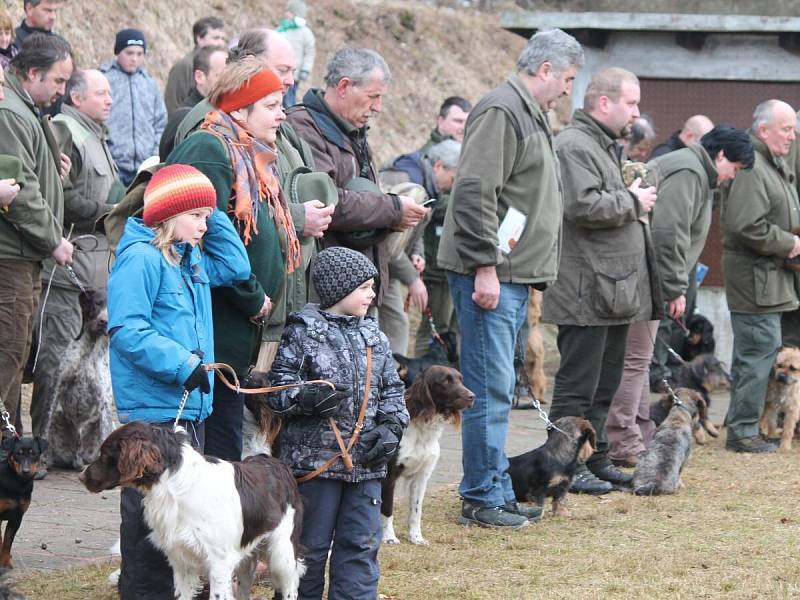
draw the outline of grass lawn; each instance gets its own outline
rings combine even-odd
[[[775,455],[738,455],[723,451],[721,440],[713,440],[708,446],[696,448],[682,479],[687,487],[674,496],[642,498],[616,492],[602,497],[570,496],[570,517],[547,517],[540,523],[514,533],[462,527],[455,522],[460,504],[454,486],[436,489],[427,498],[422,531],[432,545],[423,548],[406,544],[382,548],[380,595],[384,600],[651,599],[800,599],[800,472],[798,465],[800,442],[792,453]],[[17,585],[30,599],[103,600],[117,598],[104,580],[113,567],[107,564],[61,572],[25,574]],[[405,540],[405,508],[401,499],[396,522],[399,537]]]

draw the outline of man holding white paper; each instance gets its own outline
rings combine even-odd
[[[656,200],[655,187],[646,187],[638,177],[629,187],[624,183],[621,170],[624,153],[617,140],[625,136],[639,114],[640,86],[636,75],[623,69],[611,68],[595,73],[587,89],[583,109],[576,111],[570,123],[560,134],[555,143],[564,187],[563,248],[557,282],[544,293],[543,320],[557,324],[561,363],[555,378],[550,419],[575,415],[590,420],[597,433],[597,451],[576,472],[570,491],[604,495],[616,486],[629,484],[633,476],[614,467],[609,458],[606,425],[609,407],[619,384],[623,370],[629,323],[658,319],[661,311],[660,288],[647,218]]]
[[[461,521],[488,527],[519,528],[540,517],[542,511],[518,507],[507,471],[505,444],[515,379],[513,359],[517,333],[526,317],[529,285],[542,289],[556,278],[561,246],[561,188],[550,126],[544,113],[571,89],[572,81],[585,60],[579,42],[559,29],[535,33],[518,59],[518,72],[484,97],[471,112],[467,124],[459,168],[445,217],[437,263],[446,270],[461,333],[461,368],[466,386],[476,395],[474,405],[463,414],[462,437],[464,475],[458,491],[462,497]]]

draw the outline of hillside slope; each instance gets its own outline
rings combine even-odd
[[[382,162],[399,153],[415,149],[426,137],[439,104],[447,95],[460,94],[474,102],[511,72],[524,43],[522,38],[500,29],[498,16],[439,8],[415,1],[339,0],[309,0],[309,23],[316,35],[318,49],[313,81],[316,86],[321,82],[326,61],[331,52],[346,45],[370,47],[382,54],[392,70],[393,80],[383,113],[373,125],[371,137],[378,161]],[[282,16],[284,1],[237,0],[194,2],[187,0],[140,0],[132,2],[117,0],[70,0],[65,3],[56,29],[73,44],[80,66],[96,66],[111,59],[115,32],[125,27],[136,27],[145,30],[148,43],[148,68],[163,84],[171,64],[191,48],[191,24],[199,17],[213,14],[225,19],[230,37],[249,27],[276,25]],[[13,0],[15,21],[21,17],[21,0]]]

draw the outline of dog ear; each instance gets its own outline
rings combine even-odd
[[[120,438],[120,453],[116,468],[120,474],[120,485],[130,484],[142,478],[145,473],[157,473],[160,467],[161,453],[154,441],[138,437]]]
[[[9,452],[9,453],[13,451],[15,443],[15,437],[13,436],[3,437],[1,446],[3,451]]]
[[[49,447],[49,443],[47,439],[38,436],[34,438],[34,443],[37,450],[40,454],[46,451]]]
[[[596,450],[596,433],[592,425],[588,421],[583,420],[580,425],[581,431],[580,446],[578,452],[578,457],[581,462],[586,462]]]
[[[406,394],[406,405],[410,414],[415,418],[425,421],[431,419],[436,413],[436,407],[429,388],[429,380],[431,377],[431,368],[424,370],[411,385]]]

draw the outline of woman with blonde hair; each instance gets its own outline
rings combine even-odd
[[[0,8],[0,66],[3,70],[8,66],[11,60],[18,54],[19,50],[14,43],[14,27],[10,16],[5,9]]]
[[[278,129],[285,116],[282,107],[283,87],[278,77],[259,57],[247,57],[227,65],[208,97],[214,109],[208,113],[200,129],[191,135],[170,154],[166,162],[192,165],[207,175],[217,190],[217,207],[229,215],[245,246],[253,272],[249,281],[231,288],[213,290],[212,297],[217,360],[231,365],[241,379],[246,377],[257,358],[262,323],[269,316],[272,298],[283,294],[287,274],[300,265],[300,244],[276,172],[277,151],[276,142]],[[229,460],[239,460],[242,449],[243,400],[241,395],[227,388],[218,380],[215,390],[212,416],[206,422],[206,454]]]

